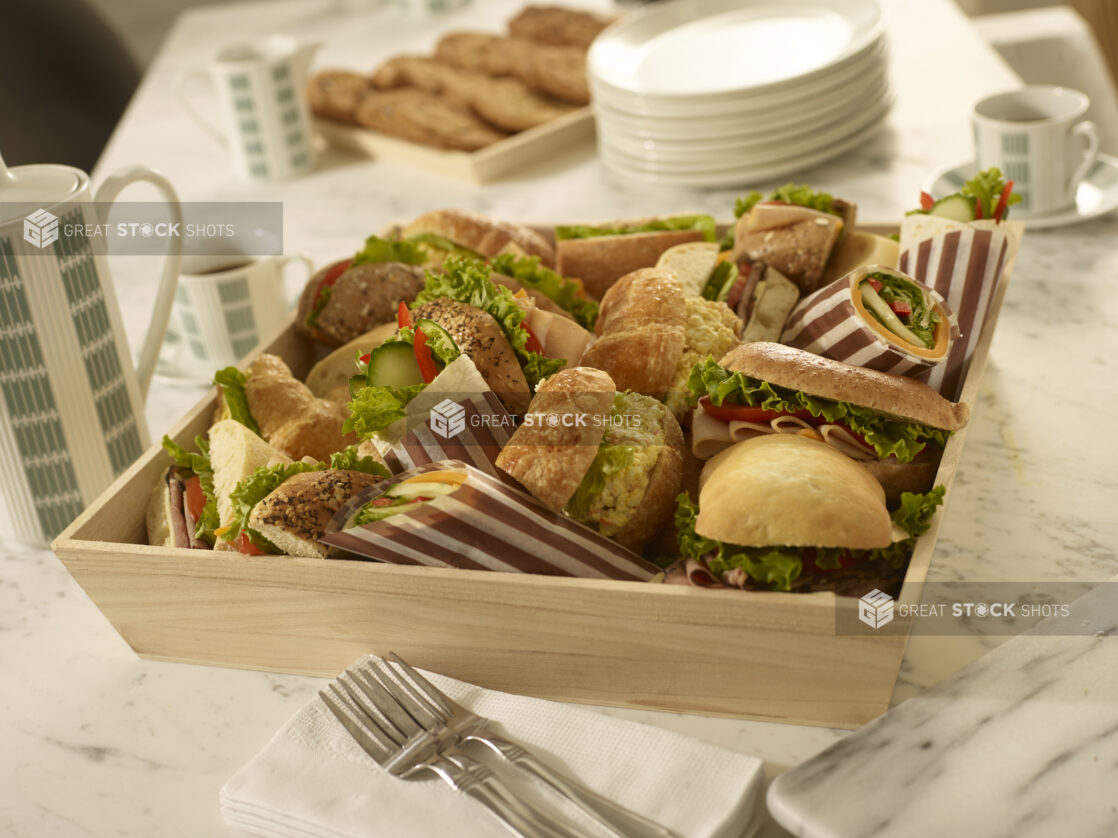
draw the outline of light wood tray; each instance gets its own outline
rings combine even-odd
[[[463,570],[397,566],[360,561],[283,558],[147,546],[144,517],[149,494],[169,459],[155,444],[54,542],[53,549],[82,588],[137,654],[144,658],[333,677],[363,654],[396,651],[415,665],[498,690],[571,701],[856,728],[887,710],[911,623],[900,615],[877,634],[836,633],[836,608],[852,619],[859,600],[822,593],[751,592]],[[942,509],[917,545],[897,604],[918,604],[942,517]],[[973,359],[962,399],[974,405],[996,322],[1010,279],[1008,266]],[[305,375],[321,353],[288,327],[264,351],[282,355],[297,375]],[[200,401],[169,435],[185,447],[208,428],[217,391]],[[949,439],[936,482],[951,486],[966,438],[966,428]]]
[[[313,121],[315,129],[329,145],[371,157],[415,166],[436,174],[445,175],[478,183],[493,181],[562,151],[581,141],[592,139],[594,132],[594,121],[591,108],[586,106],[537,127],[520,132],[475,152],[437,149],[391,137],[371,130],[318,118]]]

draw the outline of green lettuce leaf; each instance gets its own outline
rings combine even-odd
[[[560,225],[555,228],[555,237],[557,241],[569,239],[588,238],[603,236],[650,232],[697,229],[703,233],[704,240],[712,242],[716,240],[716,225],[713,216],[705,214],[675,216],[663,219],[656,219],[642,224],[612,227],[606,227],[586,225]]]
[[[370,263],[399,262],[415,265],[421,264],[426,261],[426,257],[421,249],[409,240],[384,239],[374,235],[367,238],[364,247],[354,257],[350,267]]]
[[[406,417],[406,406],[425,388],[424,383],[399,388],[372,386],[367,386],[360,389],[348,405],[350,413],[343,426],[343,432],[354,432],[360,439],[369,439],[396,421]]]
[[[329,467],[333,469],[356,471],[375,476],[386,478],[390,476],[388,469],[381,463],[369,456],[363,456],[359,454],[356,445],[351,445],[339,452],[331,454]]]
[[[428,271],[426,286],[416,299],[416,306],[435,299],[445,298],[468,304],[487,312],[498,322],[517,356],[529,385],[534,390],[541,380],[561,370],[566,363],[566,359],[550,359],[527,349],[528,332],[520,327],[525,316],[508,289],[494,284],[490,279],[490,270],[488,266],[477,261],[451,256],[444,263],[442,273]]]
[[[427,341],[427,345],[431,352],[433,359],[440,368],[440,370],[460,356],[461,352],[451,335],[443,329],[429,329],[424,331]],[[405,328],[398,331],[398,337],[409,344],[414,345],[414,329]]]
[[[842,212],[834,206],[834,199],[832,195],[826,192],[816,191],[805,185],[797,185],[793,183],[788,183],[770,193],[766,200],[759,191],[753,191],[745,197],[736,200],[734,210],[735,217],[739,218],[748,212],[758,203],[762,201],[774,201],[801,206],[842,217]]]
[[[595,499],[603,490],[608,480],[613,476],[623,471],[632,464],[634,457],[632,447],[625,445],[601,445],[590,467],[585,474],[580,484],[566,506],[566,511],[577,520],[585,520]]]
[[[726,403],[761,407],[768,410],[791,412],[806,410],[814,417],[822,417],[828,422],[842,422],[861,435],[883,458],[894,454],[900,463],[910,462],[931,442],[942,447],[952,432],[885,416],[869,409],[808,395],[802,392],[780,387],[721,367],[709,357],[693,367],[688,383],[693,402],[706,395],[716,407]]]
[[[214,383],[221,387],[226,405],[232,419],[241,423],[260,436],[260,429],[249,409],[245,388],[247,378],[245,374],[235,367],[229,366],[215,373],[214,378]]]
[[[231,521],[221,536],[224,541],[235,542],[243,532],[255,546],[269,554],[277,554],[282,552],[260,533],[248,526],[249,515],[255,506],[290,477],[300,473],[321,470],[325,467],[321,463],[311,464],[300,462],[258,468],[252,475],[238,483],[230,494],[233,509]]]
[[[788,591],[801,573],[803,566],[799,548],[773,546],[775,547],[749,548],[726,544],[697,534],[695,530],[698,508],[685,492],[677,496],[677,509],[675,517],[681,556],[698,560],[703,557],[705,565],[716,575],[736,567],[741,567],[756,584],[772,589]]]
[[[209,453],[209,442],[203,434],[194,439],[200,453],[189,452],[175,443],[166,434],[162,439],[162,446],[170,456],[176,467],[192,471],[199,479],[206,501],[201,515],[196,526],[195,536],[205,541],[212,546],[215,541],[214,531],[220,526],[215,496],[213,471]]]
[[[514,278],[523,285],[538,291],[543,294],[573,316],[580,325],[589,330],[593,330],[598,314],[598,303],[581,294],[581,288],[578,283],[562,277],[557,273],[540,264],[540,258],[535,256],[518,258],[512,254],[499,254],[489,262],[494,271]]]
[[[982,218],[989,219],[993,217],[1006,183],[999,168],[994,167],[977,173],[975,177],[965,182],[960,191],[963,196],[970,198],[982,206]],[[1011,193],[1007,201],[1007,208],[1001,219],[1008,218],[1008,207],[1018,203],[1022,200],[1020,195]]]
[[[425,232],[408,237],[407,242],[429,249],[440,251],[450,254],[482,260],[483,258],[480,254],[447,238],[431,232]]]
[[[930,520],[939,505],[943,503],[946,489],[943,485],[934,487],[929,493],[921,494],[906,492],[902,493],[899,506],[892,514],[892,520],[912,537],[917,537],[927,532],[930,526]]]

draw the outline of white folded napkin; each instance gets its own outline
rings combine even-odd
[[[741,838],[756,826],[763,782],[763,761],[668,731],[555,702],[492,691],[432,673],[425,673],[432,682],[463,706],[498,723],[497,730],[530,749],[538,758],[605,796],[676,831],[683,838]],[[462,838],[508,838],[509,833],[483,805],[425,772],[419,780],[391,777],[362,750],[317,696],[297,713],[252,760],[224,785],[218,798],[227,823],[264,836],[427,838],[432,835]],[[578,823],[589,837],[596,833],[592,823],[548,789],[475,744],[469,747],[516,791]]]

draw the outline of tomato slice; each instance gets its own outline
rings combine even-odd
[[[414,352],[420,373],[426,383],[431,383],[438,374],[438,370],[433,359],[432,354],[427,342],[427,337],[421,329],[416,328],[414,335]]]
[[[526,322],[522,321],[520,325],[528,335],[528,339],[526,343],[526,349],[531,352],[542,353],[543,349],[542,343],[540,342]]]
[[[882,281],[875,278],[870,277],[865,280],[873,289],[876,292],[880,292],[884,286]]]
[[[912,315],[912,309],[910,303],[904,300],[898,299],[889,303],[891,310],[898,315]]]
[[[393,505],[394,502],[392,498],[382,496],[372,500],[369,506],[378,507],[384,507]]]
[[[248,555],[266,555],[265,551],[253,544],[246,533],[243,531],[233,543],[239,552]]]
[[[790,416],[815,424],[817,420],[806,410],[791,412],[774,411],[752,406],[730,404],[714,405],[708,396],[704,396],[699,399],[700,404],[706,412],[716,419],[723,422],[740,421],[765,424],[779,417]]]
[[[401,300],[398,305],[397,315],[398,325],[400,329],[413,327],[414,323],[412,316],[407,306],[406,302]]]
[[[353,260],[347,259],[339,262],[329,269],[323,279],[320,287],[332,286],[351,265]]]
[[[185,510],[193,522],[197,522],[201,517],[206,501],[205,495],[201,486],[200,477],[194,476],[186,481],[184,491],[184,501]]]
[[[931,210],[935,203],[935,200],[932,195],[925,191],[921,191],[920,195],[921,203],[921,208],[924,210]]]

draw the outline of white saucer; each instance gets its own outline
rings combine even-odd
[[[1037,229],[1070,225],[1090,220],[1118,208],[1118,159],[1100,153],[1095,164],[1078,187],[1075,206],[1056,212],[1041,214],[1030,214],[1016,207],[1011,210],[1010,217],[1016,221],[1024,221],[1030,229]],[[925,190],[934,196],[939,197],[958,192],[965,181],[974,176],[977,170],[976,164],[971,160],[948,168],[933,175],[925,184]]]
[[[185,346],[181,344],[177,336],[169,332],[162,346],[152,379],[162,384],[208,388],[213,385],[213,371],[208,372],[182,364],[181,359],[182,354],[187,354]]]

